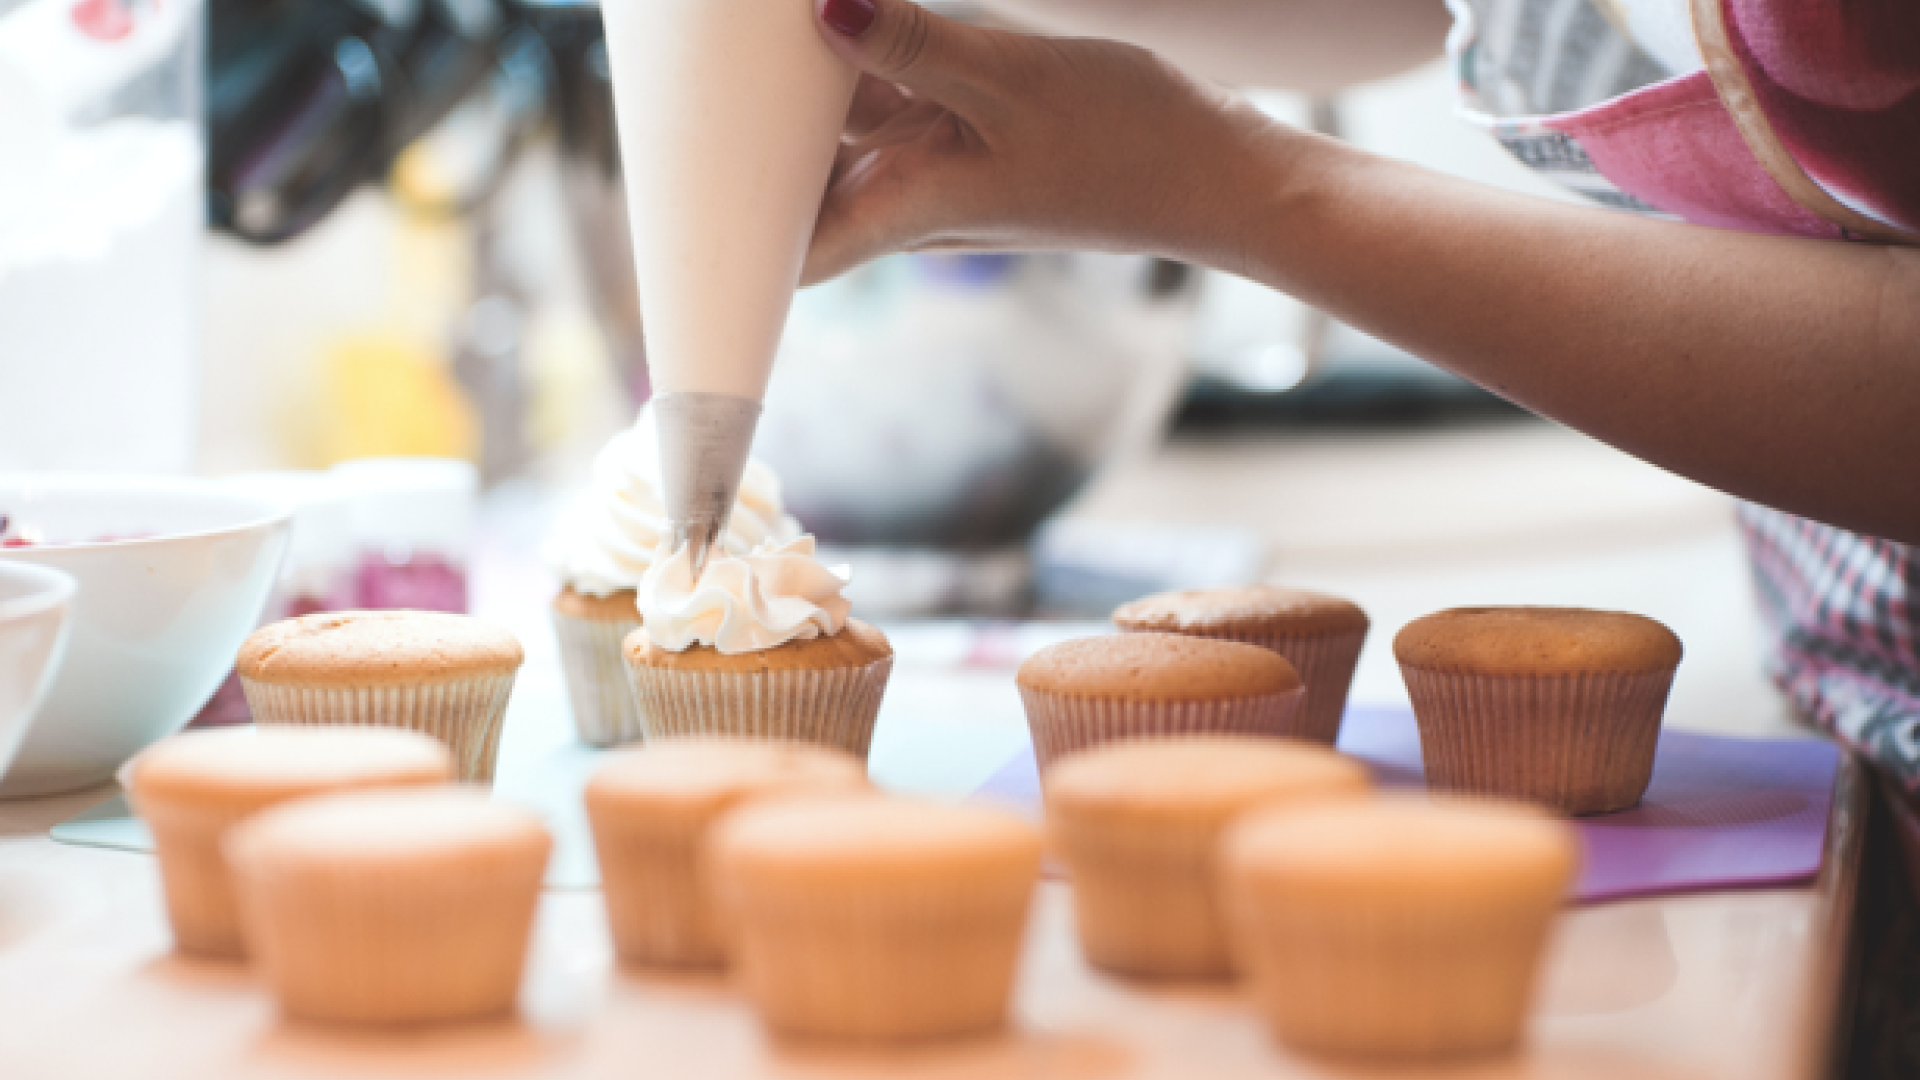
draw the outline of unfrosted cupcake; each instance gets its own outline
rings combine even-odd
[[[131,801],[152,832],[176,946],[185,954],[236,959],[246,953],[222,842],[233,825],[274,804],[327,792],[367,787],[442,783],[453,777],[449,752],[435,740],[415,733],[380,729],[244,727],[181,734],[158,742],[133,760],[123,774]]]
[[[865,759],[893,661],[892,649],[882,632],[849,616],[849,603],[840,595],[847,579],[817,562],[811,536],[784,545],[765,547],[744,558],[715,554],[697,584],[691,581],[689,556],[684,548],[656,564],[641,588],[642,627],[628,638],[625,649],[641,723],[647,739],[716,735],[807,742],[843,749]]]
[[[449,787],[337,795],[291,803],[258,816],[234,831],[226,844],[247,936],[265,980],[285,1013],[299,1019],[348,1024],[396,1026],[483,1018],[509,1013],[517,995],[551,840],[540,821],[526,811],[488,800],[481,789]]]
[[[1017,675],[1040,771],[1071,752],[1113,741],[1210,733],[1282,736],[1295,734],[1303,692],[1300,678],[1288,660],[1264,648],[1243,643],[1163,633],[1133,633],[1065,641],[1041,650],[1022,664]]]
[[[1222,892],[1236,958],[1249,977],[1252,996],[1277,1038],[1309,1053],[1400,1057],[1484,1054],[1512,1048],[1523,1031],[1548,930],[1575,876],[1578,848],[1569,827],[1530,807],[1486,801],[1429,802],[1404,798],[1261,810],[1230,829],[1222,846]]]
[[[1269,585],[1160,593],[1127,604],[1113,612],[1114,625],[1126,632],[1156,631],[1240,641],[1274,650],[1294,665],[1307,691],[1295,735],[1329,745],[1336,742],[1353,677],[1370,624],[1365,612],[1351,601],[1319,592]]]
[[[643,733],[622,654],[622,642],[641,625],[637,591],[670,529],[662,499],[656,425],[650,404],[631,428],[613,437],[595,461],[592,487],[562,520],[544,548],[545,559],[562,585],[551,610],[576,727],[583,741],[601,747],[640,740]],[[765,465],[749,461],[721,546],[724,552],[743,557],[762,544],[788,542],[802,535],[798,523],[784,512],[778,479]]]
[[[450,748],[459,780],[491,781],[505,714],[523,652],[517,639],[505,629],[479,619],[432,611],[329,612],[287,620],[257,630],[244,644],[235,665],[254,718],[262,726],[309,725],[385,726],[417,731],[437,738]]]
[[[1682,652],[1680,640],[1660,622],[1639,615],[1581,609],[1510,607],[1453,609],[1415,620],[1398,633],[1394,646],[1419,725],[1427,782],[1437,790],[1493,795],[1535,801],[1567,815],[1603,813],[1635,806],[1650,781],[1664,708]]]
[[[825,791],[860,791],[868,788],[865,767],[852,754],[823,747],[732,739],[672,741],[611,755],[585,787],[585,802],[593,833],[607,910],[617,954],[623,962],[642,967],[698,968],[722,966],[726,954],[701,870],[701,850],[710,827],[723,813],[755,799]]]
[[[715,897],[727,921],[737,980],[767,1027],[781,1036],[863,1042],[894,1042],[958,1037],[990,1031],[1004,1022],[1043,844],[1036,830],[1011,815],[984,808],[869,796],[789,800],[751,805],[726,817],[715,830],[709,856]]]
[[[1258,807],[1363,797],[1371,786],[1366,767],[1331,750],[1304,742],[1242,736],[1194,736],[1111,744],[1075,754],[1047,773],[1045,791],[1049,845],[1065,864],[1072,880],[1077,926],[1083,952],[1094,966],[1117,973],[1147,977],[1222,978],[1233,973],[1216,899],[1216,849],[1220,832],[1235,818]]]

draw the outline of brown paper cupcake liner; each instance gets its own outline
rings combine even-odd
[[[1122,739],[1170,737],[1195,734],[1222,733],[1300,737],[1300,711],[1304,693],[1301,689],[1251,697],[1208,701],[1160,702],[1079,697],[1021,687],[1038,768],[1043,773],[1056,760],[1072,752]]]
[[[1298,722],[1297,736],[1331,746],[1337,741],[1353,678],[1368,631],[1362,631],[1350,633],[1321,635],[1291,635],[1210,633],[1206,636],[1258,645],[1284,657],[1295,667],[1307,691]]]
[[[970,886],[860,893],[848,889],[793,890],[784,895],[730,890],[723,877],[715,880],[728,930],[737,980],[769,1028],[789,1037],[886,1042],[958,1037],[993,1030],[1004,1023],[1016,974],[1034,881],[978,881]]]
[[[1076,926],[1083,951],[1091,964],[1108,972],[1152,978],[1217,979],[1232,975],[1233,966],[1215,903],[1211,842],[1219,831],[1217,827],[1184,829],[1185,836],[1153,836],[1148,842],[1126,846],[1113,835],[1069,838],[1057,833],[1054,848],[1066,862],[1072,878]]]
[[[1430,789],[1528,800],[1571,815],[1611,812],[1636,805],[1650,781],[1664,709],[1674,672],[1553,676],[1493,676],[1432,671],[1401,665],[1420,731],[1427,782]]]
[[[726,951],[701,874],[700,845],[710,820],[703,817],[686,821],[684,833],[671,832],[658,826],[625,827],[616,811],[600,812],[590,802],[588,806],[611,932],[620,961],[638,967],[709,969],[725,965]]]
[[[1235,952],[1255,1005],[1280,1041],[1309,1053],[1393,1057],[1495,1053],[1512,1047],[1522,1037],[1557,897],[1465,908],[1458,905],[1415,907],[1360,903],[1306,903],[1246,881],[1225,881],[1226,906]]]
[[[549,848],[537,852],[498,853],[463,865],[294,867],[251,864],[241,851],[234,863],[234,881],[249,944],[265,980],[288,1015],[310,1020],[357,1024],[406,1025],[501,1015],[511,1010],[518,995]]]
[[[691,671],[629,665],[637,712],[647,739],[716,735],[813,743],[844,749],[865,760],[893,662],[889,655],[865,665],[832,669],[747,672]]]
[[[360,725],[393,727],[417,731],[438,738],[452,750],[457,780],[483,782],[492,781],[507,706],[515,679],[514,672],[412,686],[316,688],[273,685],[242,679],[243,688],[257,724],[267,725]]]
[[[642,739],[643,732],[622,647],[626,637],[641,626],[640,618],[611,620],[581,618],[554,611],[552,617],[575,725],[582,741],[597,747],[610,747]]]
[[[246,956],[244,935],[221,842],[226,831],[253,811],[243,808],[220,814],[207,809],[141,805],[136,809],[151,830],[158,859],[168,916],[177,949],[184,954],[214,958],[237,959]]]

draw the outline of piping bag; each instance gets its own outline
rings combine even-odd
[[[810,0],[604,0],[603,11],[634,248],[645,344],[659,437],[662,489],[674,549],[690,544],[695,581],[726,526],[750,449],[771,370],[850,105],[857,73],[821,41]]]

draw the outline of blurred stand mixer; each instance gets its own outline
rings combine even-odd
[[[1198,278],[1188,267],[1145,258],[1095,254],[909,254],[884,259],[793,298],[752,449],[781,475],[790,511],[855,568],[854,600],[876,614],[1018,610],[1029,590],[1028,545],[1039,525],[1074,496],[1100,466],[1155,440],[1181,388]],[[356,183],[381,176],[402,143],[431,128],[461,100],[486,99],[498,125],[489,159],[461,189],[460,205],[482,238],[499,227],[500,203],[490,197],[518,152],[552,135],[572,239],[611,355],[636,405],[651,395],[627,194],[630,181],[672,191],[670,161],[652,160],[636,179],[625,174],[613,105],[612,70],[623,65],[622,87],[662,76],[645,65],[672,61],[672,50],[635,45],[611,59],[597,3],[472,0],[315,0],[286,4],[214,0],[210,204],[216,225],[267,243],[294,235],[332,209]],[[489,420],[486,472],[497,479],[521,464],[490,422],[514,384],[469,361],[462,372]],[[654,7],[622,12],[624,43],[664,25]],[[949,15],[974,18],[968,5],[932,3]],[[628,132],[628,146],[652,145],[645,128]],[[478,291],[491,282],[483,244]],[[279,85],[258,70],[279,64]],[[657,268],[649,296],[662,294]]]

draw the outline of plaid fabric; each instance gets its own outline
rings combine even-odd
[[[1831,227],[1814,219],[1796,224],[1799,208],[1767,206],[1772,181],[1758,175],[1761,194],[1707,181],[1694,188],[1665,186],[1670,175],[1717,178],[1746,156],[1701,71],[1679,0],[1448,0],[1457,22],[1449,43],[1463,114],[1535,171],[1603,206],[1730,227],[1804,235],[1830,235]],[[1739,511],[1771,644],[1768,672],[1802,713],[1871,758],[1912,793],[1920,791],[1920,552],[1749,504]],[[1920,78],[1911,44],[1920,41],[1920,0],[1852,0],[1851,16],[1878,30],[1866,44],[1885,39],[1877,54],[1844,62],[1846,36],[1785,33],[1796,18],[1831,30],[1836,9],[1810,0],[1738,0],[1741,27],[1775,62],[1757,67],[1790,74],[1808,102],[1836,98],[1859,113],[1850,124],[1876,123],[1878,154],[1853,153],[1852,160],[1887,165],[1886,147],[1920,147]],[[1598,137],[1633,114],[1637,104],[1644,115],[1676,114],[1682,106],[1723,127],[1719,151],[1710,137],[1689,141],[1677,126],[1664,129],[1666,151],[1682,156],[1634,173],[1633,158]],[[1815,162],[1836,191],[1884,193],[1852,178],[1848,155],[1837,149]],[[1822,113],[1793,134],[1821,147],[1834,122]],[[1626,189],[1627,180],[1662,192],[1661,210]],[[1907,190],[1901,199],[1880,197],[1877,205],[1899,208],[1915,201]],[[1885,87],[1885,100],[1857,101],[1861,94]],[[1873,176],[1906,177],[1910,172],[1884,168]],[[1613,172],[1595,154],[1609,149]]]
[[[1906,545],[1869,538],[1758,506],[1744,505],[1740,513],[1763,610],[1773,641],[1768,672],[1804,713],[1877,762],[1910,791],[1920,790],[1920,624],[1920,552]]]

